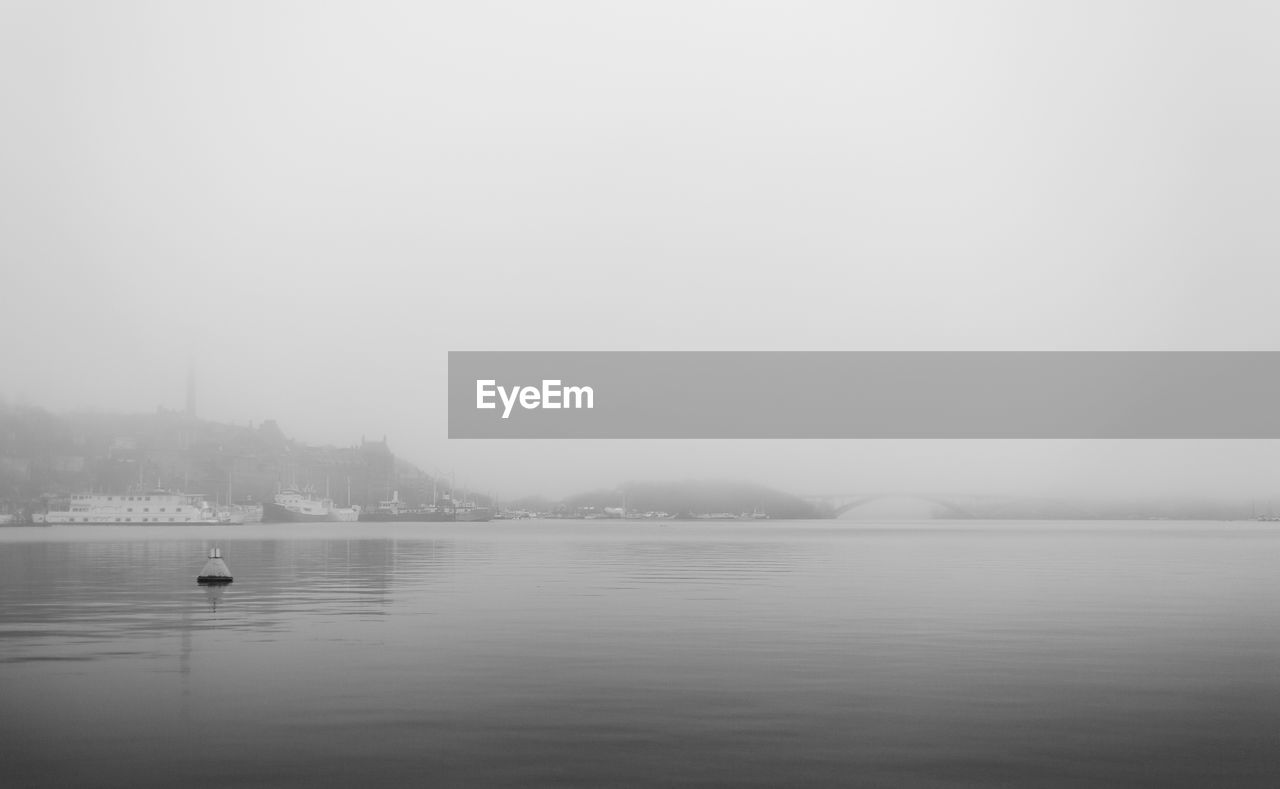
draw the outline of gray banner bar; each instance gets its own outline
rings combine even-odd
[[[461,438],[1280,438],[1280,352],[449,352],[449,437]]]

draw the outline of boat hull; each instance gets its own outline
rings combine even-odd
[[[91,516],[69,515],[58,512],[51,512],[45,514],[43,519],[35,522],[50,525],[114,525],[180,526],[193,525],[217,525],[223,522],[216,518],[203,518],[173,519],[163,520],[159,518],[126,517],[114,516]]]
[[[454,522],[455,518],[453,512],[403,512],[399,513],[371,512],[366,513],[362,512],[359,516],[359,522]]]
[[[356,520],[358,513],[354,510],[332,509],[326,512],[320,513],[297,512],[272,502],[267,502],[262,505],[261,523],[308,523],[331,522],[352,522]]]

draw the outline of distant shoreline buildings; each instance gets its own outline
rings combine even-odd
[[[349,446],[310,445],[286,436],[274,419],[244,426],[200,420],[189,413],[195,409],[193,385],[185,413],[162,409],[150,414],[73,413],[59,416],[37,408],[0,406],[0,501],[9,513],[47,511],[52,503],[72,496],[96,493],[114,495],[153,490],[178,491],[199,495],[215,506],[270,502],[282,486],[321,491],[331,489],[339,506],[373,510],[396,491],[410,505],[426,504],[434,491],[451,490],[449,481],[435,478],[391,452],[385,438]]]

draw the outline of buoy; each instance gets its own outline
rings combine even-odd
[[[198,584],[230,584],[233,580],[229,569],[221,557],[221,549],[212,547],[209,552],[209,558],[197,579]]]

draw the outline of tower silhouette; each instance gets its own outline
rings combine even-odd
[[[194,367],[192,365],[188,370],[186,390],[186,405],[185,412],[188,417],[196,418],[196,384]]]

